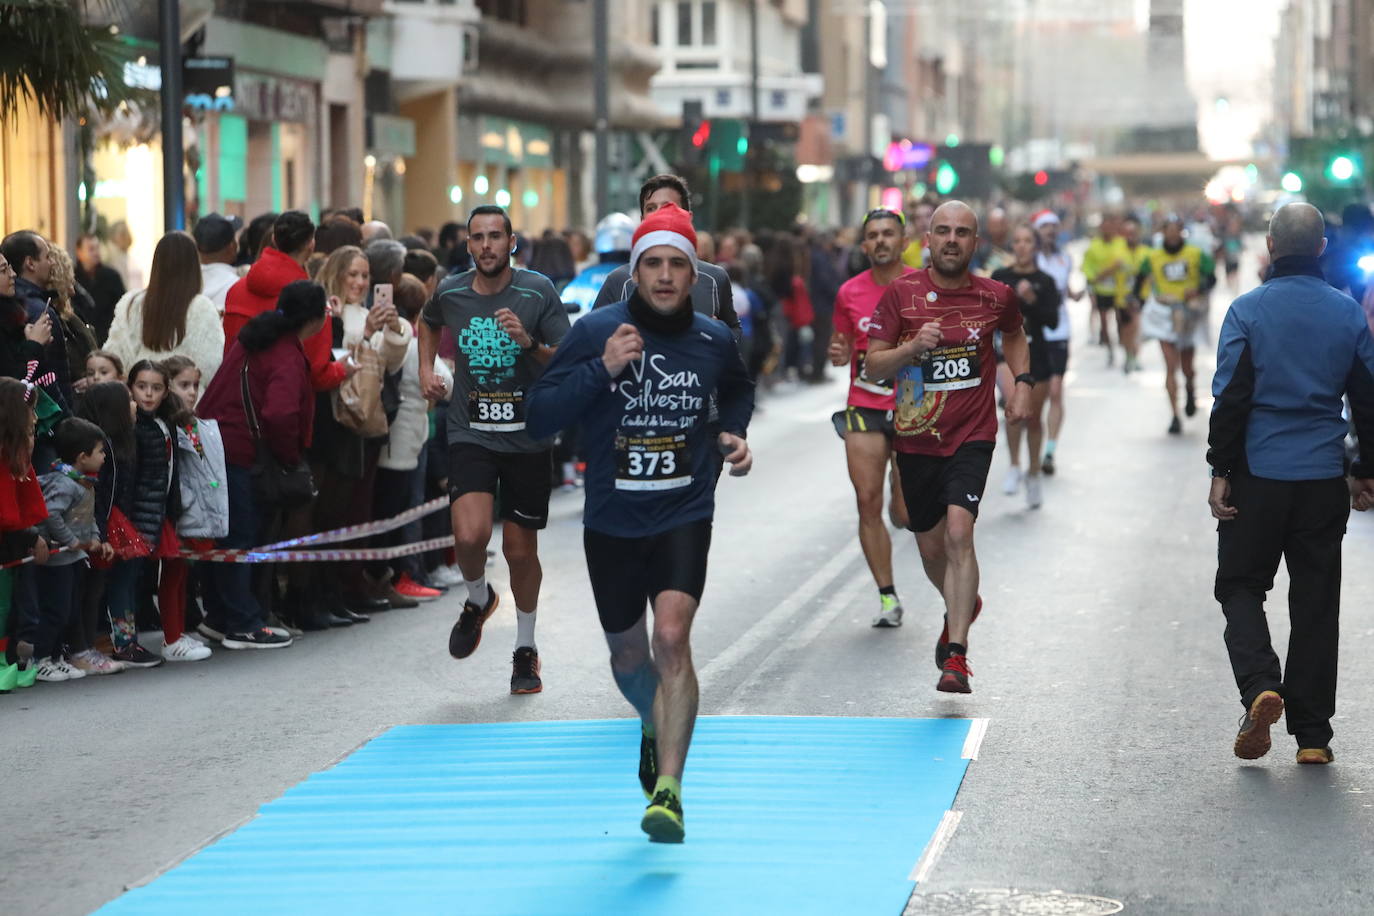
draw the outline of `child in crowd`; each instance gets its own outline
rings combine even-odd
[[[178,397],[169,390],[170,378],[161,364],[141,359],[129,369],[129,386],[135,404],[133,481],[128,506],[120,505],[134,531],[121,545],[111,534],[111,542],[120,558],[109,575],[107,594],[116,659],[131,667],[155,667],[163,662],[163,657],[148,651],[138,643],[135,616],[139,582],[150,558],[161,559],[178,556],[179,544],[174,525],[180,506],[180,491],[174,457],[176,440],[171,431],[184,422],[185,412]]]
[[[86,672],[63,657],[61,641],[81,600],[89,555],[107,559],[114,554],[109,545],[102,542],[96,519],[95,485],[105,460],[104,434],[98,426],[86,420],[74,417],[63,420],[55,429],[53,445],[58,457],[50,471],[39,476],[49,516],[39,527],[51,551],[48,563],[34,570],[38,612],[21,630],[21,639],[32,644],[37,661],[37,680],[54,682],[83,678]]]
[[[124,368],[122,362],[118,356],[106,350],[94,350],[87,357],[85,364],[85,374],[88,386],[113,381],[124,381]]]
[[[35,441],[36,417],[33,409],[37,389],[12,378],[0,377],[0,565],[31,556],[36,565],[48,560],[47,544],[35,527],[48,516],[40,485],[30,463]],[[37,675],[33,644],[19,640],[11,653],[8,639],[9,623],[5,618],[14,614],[17,623],[33,611],[32,565],[27,564],[9,569],[0,569],[0,596],[11,599],[0,606],[0,634],[4,634],[7,664],[0,667],[0,690],[32,686]]]
[[[214,549],[213,539],[227,537],[229,512],[227,478],[224,444],[216,421],[198,419],[193,413],[200,394],[201,372],[186,356],[174,355],[161,363],[170,380],[170,391],[180,400],[185,413],[176,427],[176,468],[180,491],[181,513],[177,521],[176,532],[183,545],[194,550]],[[196,661],[210,657],[212,649],[184,632],[190,562],[180,557],[163,558],[158,592],[158,606],[163,628],[163,657],[169,661]]]
[[[109,622],[106,613],[106,587],[115,563],[130,551],[130,544],[136,537],[125,513],[131,504],[135,462],[134,405],[130,391],[122,381],[109,381],[92,385],[82,396],[77,409],[78,416],[95,424],[103,432],[106,458],[97,478],[95,492],[95,520],[103,542],[112,547],[105,557],[93,557],[80,609],[67,629],[66,642],[74,665],[89,674],[102,675],[120,673],[126,665],[108,657],[96,647],[101,634],[109,635]]]

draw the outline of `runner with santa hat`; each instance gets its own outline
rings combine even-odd
[[[745,438],[754,403],[754,388],[727,326],[693,310],[690,292],[697,275],[696,240],[689,213],[669,203],[647,216],[635,233],[629,269],[638,287],[628,300],[595,310],[574,325],[531,392],[526,424],[532,436],[544,437],[579,423],[587,465],[583,542],[594,599],[609,647],[614,680],[641,718],[639,781],[650,802],[640,825],[654,842],[681,842],[684,836],[681,781],[698,707],[698,687],[688,637],[705,585],[719,450],[735,477],[749,473],[753,459]],[[713,395],[719,408],[719,434],[708,431],[708,411]],[[648,605],[654,610],[652,640],[645,619]]]

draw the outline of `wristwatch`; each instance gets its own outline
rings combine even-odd
[[[1214,479],[1218,478],[1229,479],[1231,472],[1229,469],[1223,469],[1215,467],[1210,468],[1210,477]]]
[[[1036,378],[1031,373],[1023,373],[1016,376],[1014,380],[1017,383],[1025,383],[1033,388],[1037,382]]]

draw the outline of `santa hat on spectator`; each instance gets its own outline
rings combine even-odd
[[[650,248],[667,245],[682,251],[691,260],[694,276],[697,271],[696,245],[697,239],[689,213],[676,205],[668,202],[646,217],[634,232],[630,263],[630,271],[633,276],[641,256]]]

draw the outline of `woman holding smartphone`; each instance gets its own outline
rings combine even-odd
[[[391,284],[373,284],[369,258],[356,246],[344,246],[332,252],[320,271],[319,282],[324,287],[332,315],[332,342],[338,362],[349,363],[352,349],[361,343],[377,352],[388,376],[400,371],[414,330],[402,320],[393,303],[394,297]],[[321,392],[317,399],[315,439],[309,455],[319,495],[310,524],[315,532],[371,521],[377,464],[384,439],[366,440],[334,419],[332,392]],[[362,572],[357,564],[306,564],[315,581],[304,586],[302,598],[313,599],[314,605],[302,623],[313,628],[365,622],[369,611],[415,605],[414,601],[396,594],[384,576],[380,582]],[[373,305],[367,307],[370,292]]]

